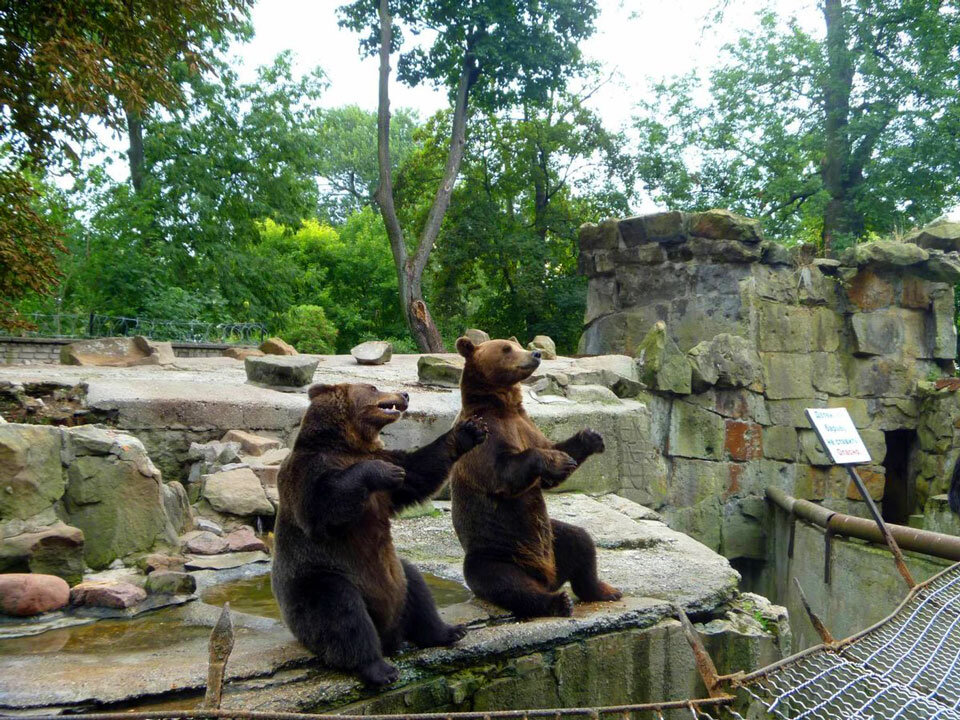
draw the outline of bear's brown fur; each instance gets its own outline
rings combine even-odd
[[[540,365],[540,353],[526,351],[513,341],[493,340],[476,345],[464,336],[457,341],[457,350],[466,360],[461,382],[462,407],[460,417],[480,417],[489,431],[488,440],[458,460],[451,475],[453,524],[465,552],[464,572],[467,583],[478,596],[509,609],[520,617],[572,614],[571,599],[558,589],[568,580],[577,596],[584,601],[617,600],[622,594],[596,577],[596,551],[591,537],[581,528],[549,519],[542,490],[560,485],[590,454],[604,451],[601,435],[587,428],[562,443],[553,443],[542,434],[523,409],[520,384]]]
[[[397,679],[397,670],[382,659],[406,639],[422,647],[453,643],[463,635],[463,628],[446,625],[439,617],[427,587],[415,567],[397,557],[390,534],[390,518],[399,508],[426,500],[441,486],[458,456],[484,441],[485,431],[479,422],[470,419],[414,453],[385,450],[379,437],[382,428],[396,420],[407,407],[407,393],[384,393],[367,384],[315,385],[309,389],[310,402],[292,451],[281,467],[278,477],[280,504],[276,524],[272,586],[285,621],[298,640],[330,666],[358,672],[370,685],[385,685]]]

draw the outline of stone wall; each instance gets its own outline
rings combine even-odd
[[[887,514],[919,516],[928,497],[945,491],[952,454],[960,454],[960,435],[933,411],[940,403],[925,399],[929,383],[954,372],[957,340],[953,285],[960,280],[960,256],[955,250],[929,249],[910,242],[878,241],[849,248],[838,260],[815,257],[808,247],[789,249],[763,239],[757,223],[721,210],[694,214],[668,212],[581,227],[580,269],[589,279],[585,327],[579,350],[587,354],[621,353],[634,357],[647,390],[641,396],[649,411],[643,438],[627,462],[634,476],[616,492],[661,511],[671,524],[730,557],[765,558],[763,490],[772,484],[797,497],[810,499],[851,514],[866,514],[844,472],[828,463],[804,415],[805,407],[848,407],[874,459],[861,472],[874,498],[882,501],[888,491]],[[950,411],[960,416],[960,406],[951,400]]]
[[[60,349],[75,340],[70,338],[0,337],[0,364],[17,365],[60,364]],[[219,357],[231,345],[211,343],[179,343],[173,342],[172,346],[177,357]]]

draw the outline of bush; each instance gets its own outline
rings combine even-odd
[[[283,328],[279,335],[282,339],[295,347],[299,352],[314,354],[333,354],[335,350],[338,331],[327,318],[323,308],[315,305],[298,305],[290,308],[285,316]]]

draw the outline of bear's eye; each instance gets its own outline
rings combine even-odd
[[[510,353],[511,349],[509,346],[505,346],[503,349],[503,353],[506,354]]]

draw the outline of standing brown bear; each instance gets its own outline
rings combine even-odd
[[[283,463],[278,476],[280,503],[276,524],[272,587],[286,623],[297,639],[329,666],[358,673],[366,683],[380,687],[395,681],[399,672],[382,658],[395,651],[403,639],[422,647],[453,644],[465,634],[462,626],[453,627],[441,621],[424,580],[413,565],[398,558],[391,539],[390,517],[403,507],[426,500],[442,485],[457,458],[485,440],[486,432],[480,422],[468,419],[420,450],[409,452],[384,450],[379,435],[382,428],[398,419],[409,403],[407,393],[384,393],[367,384],[314,385],[308,392],[310,403],[291,454]]]
[[[601,435],[588,428],[561,443],[553,443],[540,432],[523,409],[520,382],[530,376],[540,364],[540,353],[524,351],[515,341],[493,340],[476,345],[464,336],[457,341],[457,350],[466,360],[461,382],[462,408],[460,417],[480,417],[489,430],[488,440],[459,459],[451,476],[453,526],[465,551],[464,573],[467,584],[480,597],[504,607],[520,617],[571,615],[572,603],[567,593],[558,590],[568,579],[575,594],[583,601],[612,601],[620,598],[622,593],[597,578],[595,544],[583,528],[549,519],[542,490],[560,485],[589,455],[605,450]]]

